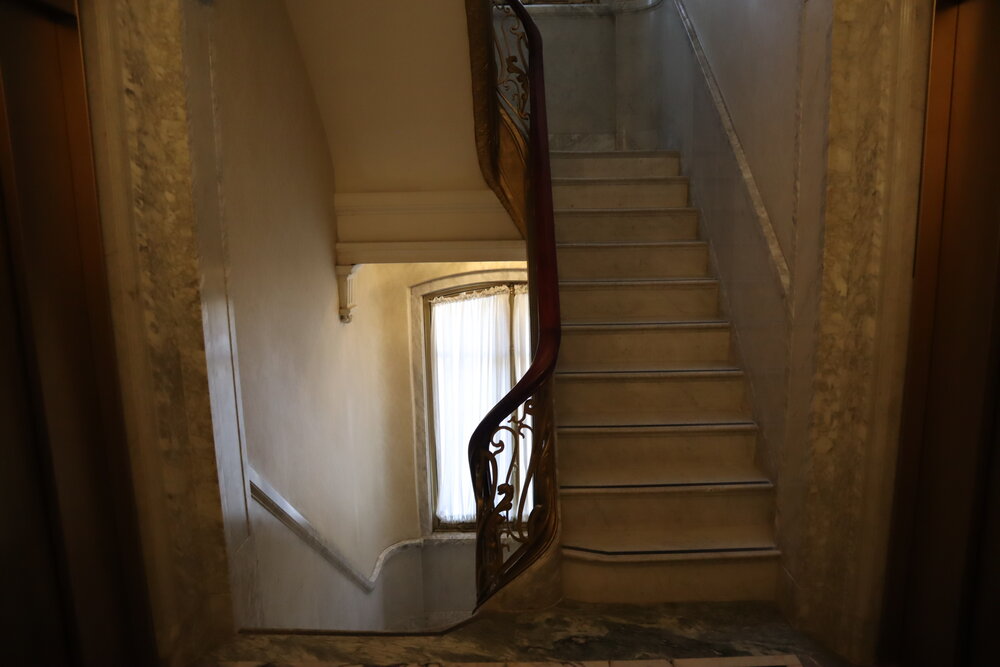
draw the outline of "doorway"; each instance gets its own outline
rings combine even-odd
[[[0,1],[0,437],[3,522],[3,588],[2,621],[12,640],[5,647],[5,661],[14,664],[89,665],[152,665],[155,656],[121,416],[91,146],[76,7],[74,1]]]
[[[897,493],[894,557],[890,564],[891,597],[888,601],[889,652],[899,664],[913,667],[996,664],[995,648],[987,645],[1000,620],[1000,597],[997,590],[998,551],[997,396],[1000,362],[1000,178],[996,160],[1000,150],[1000,50],[995,36],[1000,33],[1000,1],[968,0],[964,2],[938,2],[934,25],[919,227],[914,272],[913,312]]]

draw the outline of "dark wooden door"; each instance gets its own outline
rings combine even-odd
[[[906,666],[1000,665],[1000,653],[994,648],[984,653],[988,636],[997,630],[997,490],[996,461],[997,391],[1000,374],[1000,118],[1000,0],[969,0],[957,3],[940,3],[936,11],[920,218],[914,279],[913,319],[899,475],[895,553],[889,572],[895,580],[888,621],[898,632],[893,642],[898,663]]]
[[[9,658],[13,664],[69,664],[70,640],[65,614],[67,601],[60,583],[56,522],[46,489],[45,462],[35,419],[36,409],[31,400],[32,394],[14,289],[14,277],[2,197],[0,192],[0,443],[0,520],[4,529],[0,532],[0,565],[4,591],[0,605],[0,622],[13,641]]]
[[[3,519],[3,625],[13,636],[3,644],[3,662],[22,665],[145,665],[155,662],[120,405],[92,158],[80,41],[73,2],[0,1],[0,292],[0,345],[3,459],[0,469]]]

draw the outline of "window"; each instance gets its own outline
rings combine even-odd
[[[459,527],[475,521],[475,504],[468,462],[468,444],[472,433],[483,417],[509,390],[526,371],[530,362],[530,324],[528,296],[525,283],[504,283],[432,296],[429,300],[430,332],[428,350],[428,364],[431,376],[432,444],[434,455],[434,527]],[[523,470],[530,454],[530,443],[503,432],[504,450],[497,456],[501,471],[507,470],[512,452],[516,450],[518,463],[512,478],[516,496],[520,495],[521,481],[517,471]]]

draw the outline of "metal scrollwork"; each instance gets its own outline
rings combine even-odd
[[[505,397],[484,417],[470,439],[469,460],[476,503],[476,570],[478,598],[480,605],[539,559],[554,544],[558,529],[558,491],[556,483],[552,382],[560,340],[558,282],[544,98],[544,79],[541,56],[541,37],[529,14],[518,0],[467,0],[471,27],[470,36],[477,121],[487,130],[477,138],[480,154],[484,175],[528,241],[529,285],[534,353],[530,367]]]
[[[529,110],[528,61],[527,38],[522,25],[509,5],[498,0],[494,0],[493,8],[494,24],[494,55],[497,66],[497,75],[496,90],[498,99],[523,135],[527,138],[530,116]]]
[[[473,477],[481,482],[477,486],[477,531],[481,540],[479,577],[480,592],[492,593],[504,583],[503,575],[521,560],[527,558],[554,521],[555,476],[554,461],[554,431],[550,385],[549,380],[530,398],[521,405],[494,431],[488,447],[478,449],[472,460]]]

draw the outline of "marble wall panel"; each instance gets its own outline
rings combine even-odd
[[[810,410],[809,451],[803,466],[807,478],[800,501],[802,534],[792,578],[795,618],[800,625],[854,661],[865,662],[873,659],[879,638],[905,364],[913,254],[917,216],[928,61],[933,9],[931,0],[884,1],[835,0],[833,8],[827,177],[814,389]]]
[[[185,13],[183,0],[153,0],[141,3],[99,0],[81,6],[81,22],[94,136],[95,157],[120,376],[146,568],[158,648],[163,665],[187,665],[233,632],[233,623],[222,501],[217,470],[202,313],[203,299],[195,202],[195,177],[190,144],[185,63]]]

